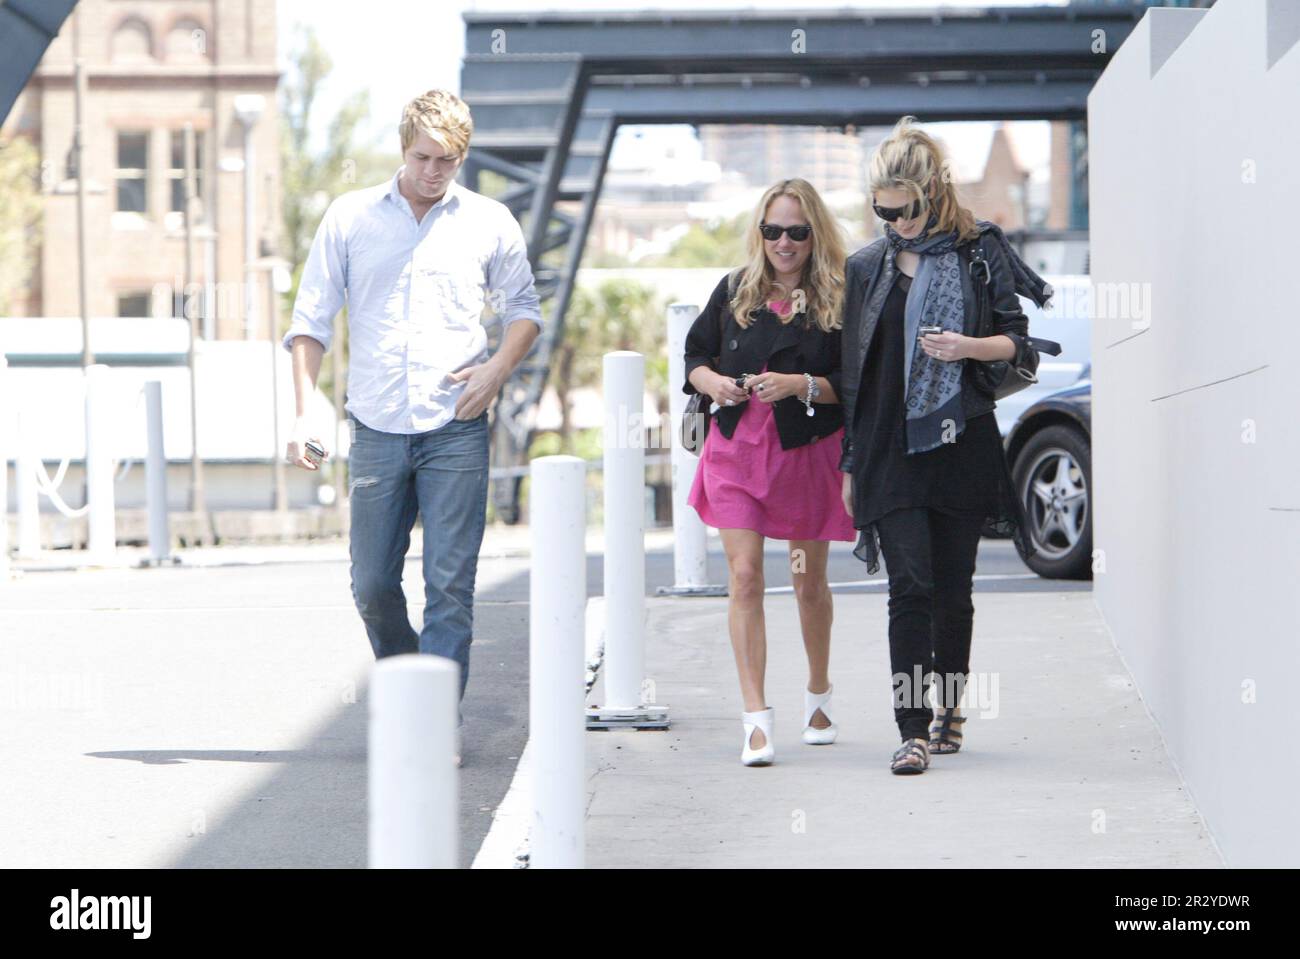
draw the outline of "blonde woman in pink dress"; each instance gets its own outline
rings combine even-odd
[[[832,744],[839,730],[832,719],[829,651],[833,606],[825,572],[830,540],[852,542],[856,532],[840,496],[839,456],[844,424],[840,398],[840,333],[845,257],[843,234],[814,188],[803,179],[788,179],[768,188],[756,209],[747,238],[747,263],[722,278],[689,332],[685,346],[686,393],[704,393],[713,400],[713,413],[688,501],[704,522],[720,531],[729,567],[729,629],[744,703],[742,763],[766,766],[774,761],[773,712],[765,694],[764,539],[788,540],[794,590],[808,663],[808,681],[804,688],[803,742],[812,745]]]

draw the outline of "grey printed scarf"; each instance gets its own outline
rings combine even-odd
[[[930,356],[918,348],[917,332],[922,323],[941,326],[945,331],[963,332],[965,314],[956,231],[926,236],[938,220],[933,211],[921,234],[911,240],[900,237],[889,224],[885,224],[885,234],[888,240],[887,267],[892,269],[898,250],[907,250],[920,254],[920,265],[908,291],[904,311],[906,398],[906,441],[908,454],[932,450],[947,440],[951,442],[964,431],[965,421],[961,401],[961,384],[965,360],[945,361]]]

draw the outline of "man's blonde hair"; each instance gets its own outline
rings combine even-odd
[[[473,129],[473,124],[469,108],[458,96],[443,90],[430,90],[409,102],[404,109],[399,129],[403,155],[408,151],[420,132],[425,133],[451,153],[462,154],[467,150]]]

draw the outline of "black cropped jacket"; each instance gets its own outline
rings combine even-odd
[[[782,449],[796,448],[833,433],[844,424],[841,387],[841,332],[824,332],[815,323],[809,324],[804,313],[795,314],[787,324],[766,306],[752,311],[749,328],[742,328],[736,321],[729,304],[728,277],[723,277],[688,332],[685,348],[685,394],[698,393],[689,378],[692,371],[702,365],[733,378],[745,373],[759,373],[766,363],[768,371],[825,377],[835,392],[837,403],[813,403],[814,415],[808,416],[802,398],[792,396],[773,402],[773,412]],[[720,406],[715,415],[718,428],[730,439],[749,399],[732,406]]]
[[[886,252],[887,238],[880,237],[850,256],[846,262],[844,310],[842,319],[844,374],[842,378],[843,390],[837,389],[848,424],[843,437],[839,470],[853,473],[854,454],[853,437],[854,413],[860,403],[873,402],[872,384],[861,384],[861,376],[874,330],[883,310],[885,299],[895,279],[897,267],[888,263]],[[1013,365],[1023,366],[1028,349],[1028,321],[1017,297],[1015,275],[998,242],[983,243],[991,274],[990,291],[993,326],[991,335],[1007,335],[1016,347]],[[974,361],[968,361],[963,369],[961,400],[963,415],[966,420],[995,409],[996,404],[992,396],[980,389],[972,378]],[[964,303],[963,334],[977,336],[979,318],[976,312],[973,281],[963,261],[961,276]]]

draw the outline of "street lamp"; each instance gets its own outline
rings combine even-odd
[[[254,337],[256,326],[256,302],[252,272],[257,254],[254,229],[255,188],[254,171],[254,144],[251,132],[265,110],[265,97],[254,94],[237,95],[233,102],[235,114],[244,129],[244,163],[243,174],[244,210],[243,235],[244,239],[245,325],[245,338],[251,341]]]

